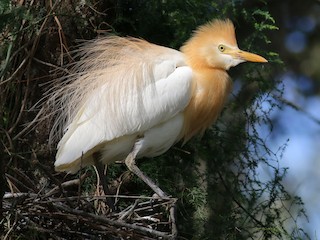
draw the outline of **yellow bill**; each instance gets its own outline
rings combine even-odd
[[[230,49],[228,53],[229,54],[233,56],[234,58],[239,59],[246,61],[253,62],[259,62],[263,63],[268,62],[265,58],[259,55],[252,53],[244,51],[238,49],[236,50],[232,50]]]

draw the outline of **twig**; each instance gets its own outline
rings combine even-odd
[[[103,168],[104,170],[104,165],[101,163],[100,158],[100,154],[96,153],[94,153],[93,156],[95,166],[94,167],[96,171],[97,179],[97,190],[99,187],[99,185],[102,185],[104,192],[104,194],[111,194],[110,190],[107,184],[107,179],[105,174],[104,173]],[[111,211],[113,211],[115,210],[114,199],[108,198],[106,198],[107,204],[109,207]]]
[[[5,178],[7,182],[9,188],[11,192],[18,192],[19,190],[18,189],[14,184],[6,175],[5,173]]]
[[[139,199],[138,199],[136,200],[135,200],[134,204],[131,206],[130,207],[127,211],[124,212],[124,214],[121,214],[120,212],[119,217],[120,215],[119,220],[122,220],[126,218],[133,213],[134,209],[135,209],[139,202]]]
[[[14,228],[17,223],[17,212],[15,215],[15,219],[13,224],[7,232],[5,236],[4,235],[3,240],[5,240],[9,237],[11,232],[12,232]]]
[[[52,2],[52,0],[49,1],[52,13],[53,16],[55,21],[58,26],[58,32],[60,44],[60,57],[61,55],[60,62],[61,67],[63,64],[63,53],[65,49],[67,53],[69,57],[71,55],[69,54],[66,42],[66,39],[63,30],[62,26],[57,16],[56,16]]]
[[[12,193],[6,192],[3,197],[3,199],[19,198],[22,197],[30,197],[35,198],[39,195],[38,194],[32,193]]]
[[[152,197],[135,196],[137,198],[134,204],[127,208],[128,213],[124,216],[120,213],[113,213],[107,217],[101,216],[91,213],[91,208],[87,209],[75,210],[62,203],[62,201],[81,201],[76,206],[83,206],[81,199],[93,200],[94,198],[105,199],[105,197],[91,197],[75,196],[63,198],[50,198],[38,194],[20,193],[6,193],[5,199],[9,199],[22,198],[19,202],[20,210],[20,218],[18,222],[23,222],[29,219],[37,225],[31,225],[30,229],[34,229],[43,233],[42,229],[46,229],[46,222],[52,223],[55,219],[59,219],[65,225],[61,230],[61,234],[65,231],[69,234],[75,221],[80,221],[90,226],[91,229],[100,229],[102,234],[118,234],[126,236],[128,233],[136,236],[140,235],[146,239],[150,239],[145,236],[152,236],[152,238],[173,239],[177,236],[176,231],[174,214],[170,213],[169,221],[162,221],[161,219],[164,215],[158,212],[159,208],[169,205],[169,209],[172,204],[176,202],[176,198],[170,201]],[[164,224],[169,227],[167,231],[158,231],[153,228],[159,224]],[[144,198],[146,199],[157,200],[156,205],[149,201],[139,203],[139,200]],[[82,236],[87,235],[86,227],[81,230],[84,233],[76,233]],[[66,181],[60,185],[69,185],[73,181]],[[132,199],[134,196],[123,196],[123,199]],[[130,213],[135,213],[135,217],[131,218],[125,217],[130,215]],[[133,224],[121,220],[127,219],[134,222]],[[49,199],[46,200],[42,199],[45,197]],[[59,212],[54,211],[59,210]]]
[[[170,217],[172,229],[172,234],[173,238],[176,238],[178,234],[178,232],[176,222],[176,202],[173,202],[175,203],[171,206],[170,207]]]
[[[51,173],[47,170],[45,166],[44,166],[37,160],[35,160],[35,164],[52,180],[56,183],[60,190],[61,194],[65,197],[66,200],[70,205],[71,206],[75,205],[70,201],[63,188],[63,186],[61,186],[61,184],[57,179],[53,177]]]
[[[15,186],[18,184],[20,186],[26,189],[31,192],[34,190],[30,188],[23,183],[19,180],[12,176],[6,173],[5,176],[7,178],[12,182],[16,183]]]
[[[14,168],[11,168],[17,175],[21,177],[26,184],[32,188],[34,192],[38,192],[39,191],[36,186],[28,176],[17,168],[16,167],[12,167]]]
[[[253,215],[245,208],[242,205],[234,196],[232,192],[230,191],[225,182],[220,172],[218,172],[219,177],[223,185],[226,190],[230,195],[232,199],[246,214],[259,225],[264,228],[267,227],[264,224]]]
[[[145,211],[151,208],[156,208],[156,207],[164,205],[169,204],[169,202],[162,202],[164,203],[153,204],[152,206],[148,205],[150,206],[141,206],[140,208],[136,208],[135,212],[136,210],[136,212]]]
[[[148,234],[156,237],[160,237],[164,239],[174,239],[174,237],[173,236],[159,231],[144,227],[115,220],[111,220],[107,218],[82,211],[81,210],[73,209],[61,204],[53,203],[54,206],[59,209],[70,213],[86,217],[92,218],[94,221],[104,223],[112,226],[128,228],[144,234]]]
[[[87,175],[85,172],[84,174],[79,177],[81,178],[71,180],[61,183],[61,187],[64,188],[66,188],[77,185],[81,185],[80,184],[87,176]],[[45,197],[48,197],[56,193],[60,190],[59,186],[57,186],[55,187],[47,193],[43,196]]]
[[[0,86],[8,82],[9,82],[16,77],[16,76],[20,71],[26,64],[30,56],[28,55],[29,56],[25,56],[27,57],[23,59],[23,60],[13,73],[12,73],[10,77],[0,82]]]
[[[94,8],[93,6],[89,5],[89,8],[95,12],[96,13],[100,15],[107,16],[107,14],[99,11]]]
[[[131,172],[129,170],[129,174],[126,172],[128,171],[124,172],[119,178],[120,180],[119,182],[117,178],[117,180],[119,183],[117,187],[116,194],[116,196],[119,195],[120,189],[122,185],[127,178],[129,178]],[[115,203],[113,204],[117,205],[118,201],[118,200],[117,196],[114,201]]]
[[[56,232],[52,229],[46,229],[42,227],[41,227],[33,221],[28,218],[24,218],[24,220],[29,224],[26,224],[26,227],[30,229],[38,231],[44,233],[53,233]]]
[[[31,77],[31,72],[32,60],[36,51],[36,49],[40,40],[40,37],[43,30],[48,19],[49,15],[47,15],[44,20],[39,30],[39,31],[34,40],[33,43],[32,47],[25,60],[28,60],[27,75],[26,91],[25,89],[23,100],[22,100],[19,113],[14,122],[8,131],[10,133],[12,133],[17,126],[21,118],[25,108],[29,94],[29,86]],[[59,2],[58,0],[56,3]]]
[[[147,220],[153,222],[158,223],[161,221],[157,218],[156,218],[149,216],[144,216],[142,217],[134,218],[135,221]]]
[[[66,73],[66,74],[70,74],[70,73],[67,68],[66,68],[59,66],[55,65],[51,63],[43,61],[35,57],[34,56],[33,60],[41,64],[45,65],[54,69],[58,69],[56,71],[62,71]],[[54,70],[49,71],[52,73],[53,71],[54,73]]]

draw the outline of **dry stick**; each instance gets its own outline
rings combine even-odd
[[[46,229],[40,226],[29,218],[30,217],[24,217],[24,219],[28,224],[24,225],[28,228],[32,230],[34,230],[38,232],[45,233],[55,233],[55,230],[53,229],[47,229],[46,227]],[[23,215],[18,214],[21,216],[19,217],[23,217]]]
[[[96,239],[96,236],[91,234],[86,233],[72,230],[69,230],[68,233],[69,234],[73,237],[75,237],[75,235],[78,235],[85,238],[82,239]],[[61,239],[66,239],[64,238],[58,238]]]
[[[14,61],[13,60],[22,50],[27,48],[28,46],[32,44],[32,43],[33,42],[29,41],[23,44],[21,44],[21,41],[19,47],[18,46],[14,46],[19,48],[13,52],[9,58],[8,62]],[[20,32],[22,32],[23,29],[22,29],[17,32],[17,33]]]
[[[87,174],[85,173],[82,175],[77,179],[70,180],[65,182],[61,183],[61,187],[65,188],[68,187],[77,185],[79,186],[83,180],[87,177]],[[48,197],[54,194],[59,190],[59,186],[56,186],[43,196],[46,197]],[[68,199],[70,200],[69,196]]]
[[[14,198],[12,199],[23,197],[21,198],[26,198],[26,197],[34,199],[38,196],[38,194],[32,193],[12,193],[6,192],[3,197],[3,199],[10,199]]]
[[[19,138],[28,131],[29,131],[34,124],[38,121],[42,114],[42,111],[40,110],[31,122],[24,127],[20,132],[13,137],[13,140],[17,140]],[[69,73],[66,69],[55,65],[47,62],[45,62],[34,57],[33,56],[33,60],[40,63],[44,65],[46,65],[53,68],[58,69],[67,73]],[[1,86],[1,82],[0,84]]]
[[[28,59],[29,59],[29,55],[27,56],[26,56],[15,71],[12,73],[10,77],[0,82],[0,86],[8,82],[9,82],[16,77],[16,76],[25,65],[26,64]]]
[[[118,201],[118,197],[117,196],[119,195],[120,189],[123,183],[126,178],[125,177],[122,179],[122,175],[123,176],[124,176],[126,172],[122,174],[121,173],[120,179],[121,179],[119,183],[117,188],[116,192],[115,196],[116,194],[116,197],[114,201],[114,205],[117,205]]]
[[[6,183],[4,175],[5,175],[5,170],[4,161],[0,161],[0,221],[2,221],[3,217],[3,211],[4,213],[3,205],[3,201],[5,193],[5,189]],[[1,222],[0,225],[1,227]]]
[[[16,186],[6,175],[5,173],[5,178],[8,186],[10,190],[12,193],[20,191],[19,190]]]
[[[79,174],[79,179],[81,179],[82,174],[81,174],[83,170],[83,151],[80,159],[80,168],[79,172],[78,176]],[[84,181],[80,181],[80,184],[78,186],[78,194],[77,205],[81,204],[80,203],[81,190],[82,182]],[[86,171],[83,175],[86,174],[88,176],[89,176]]]
[[[7,130],[3,128],[0,126],[1,131],[4,132],[7,138],[7,140],[9,144],[9,148],[5,145],[3,141],[1,141],[3,146],[4,146],[5,150],[9,156],[12,156],[11,151],[10,153],[9,149],[13,149],[14,147],[12,139],[10,135]]]
[[[18,185],[21,187],[25,188],[26,189],[31,192],[34,190],[32,189],[27,186],[22,182],[14,177],[6,173],[5,176],[5,177],[9,179],[10,181],[15,183],[15,186]]]
[[[37,122],[38,118],[41,116],[41,112],[38,112],[37,114],[31,122],[22,130],[16,135],[13,138],[13,140],[17,140],[19,138],[26,132],[31,128],[31,125],[32,127],[34,123]]]
[[[98,177],[103,188],[104,192],[104,194],[110,195],[110,191],[107,184],[107,179],[105,173],[104,175],[103,167],[104,167],[100,160],[99,161],[100,155],[99,153],[94,153],[93,155],[94,163],[98,172]],[[108,198],[106,198],[107,204],[111,210],[112,211],[114,211],[115,210],[114,199]]]
[[[3,205],[3,197],[5,193],[5,189],[7,184],[7,179],[5,176],[6,171],[5,170],[5,161],[1,160],[0,163],[0,220],[3,219],[3,214],[4,210]],[[2,132],[4,132],[7,138],[7,140],[9,144],[9,148],[6,145],[3,141],[4,141],[4,139],[0,141],[3,147],[3,151],[6,151],[8,155],[12,158],[12,155],[9,149],[11,149],[13,149],[13,145],[12,140],[10,136],[6,130],[0,126],[1,133]]]
[[[34,56],[33,60],[39,63],[52,68],[56,70],[57,71],[65,72],[66,74],[70,74],[70,71],[69,73],[68,69],[65,68],[51,63],[43,61],[35,57]],[[49,73],[54,71],[55,70],[50,70],[50,72]]]
[[[113,198],[117,197],[125,199],[142,199],[155,200],[159,200],[158,197],[153,197],[137,196],[119,195],[107,195],[103,196],[91,196],[93,197],[87,196],[68,196],[67,199],[70,200],[74,200],[80,198],[80,199],[84,199],[89,201],[96,200],[104,200],[108,197],[112,197]],[[66,200],[66,198],[56,198],[51,200],[53,202],[60,202]],[[170,202],[171,201],[176,201],[178,200],[174,198],[172,199],[160,199],[160,200],[165,200],[169,200],[169,201],[162,203],[162,205]],[[139,205],[143,205],[145,203],[139,203]],[[152,205],[155,206],[161,205],[161,204],[157,204],[159,205]]]
[[[119,227],[123,227],[135,230],[140,233],[147,234],[157,237],[161,237],[164,239],[174,239],[174,236],[155,230],[148,228],[127,223],[115,220],[111,220],[107,218],[82,211],[80,210],[72,209],[66,206],[64,206],[60,204],[53,203],[54,206],[59,209],[70,213],[86,217],[92,218],[94,221],[104,223],[113,226]]]
[[[24,112],[27,102],[30,90],[29,88],[31,76],[31,69],[32,59],[35,53],[36,49],[36,42],[38,43],[40,36],[39,34],[34,43],[31,50],[26,59],[28,60],[27,73],[26,89],[24,92],[24,94],[23,99],[22,99],[19,113],[15,120],[14,124],[12,125],[8,131],[10,133],[12,133],[16,127],[17,127]]]
[[[93,6],[89,5],[87,6],[96,13],[100,15],[107,16],[108,16],[108,14],[101,12],[95,9]]]
[[[124,220],[122,219],[126,218],[133,213],[139,202],[139,199],[135,200],[134,204],[131,206],[130,207],[127,211],[125,211],[123,215],[122,214],[121,217],[119,213],[120,218],[119,216],[119,220]]]
[[[41,164],[37,159],[35,162],[38,167],[53,181],[55,182],[58,187],[59,187],[60,191],[65,198],[69,205],[74,207],[74,204],[73,204],[65,193],[64,188],[63,190],[63,185],[62,187],[60,181],[59,181],[54,177],[53,176],[46,168],[46,167]]]
[[[39,190],[29,177],[24,173],[17,168],[15,167],[13,168],[11,168],[17,175],[21,177],[26,184],[32,188],[34,192],[39,192]]]
[[[24,111],[27,101],[29,93],[30,74],[28,73],[26,89],[24,95],[23,100],[22,98],[20,109],[18,115],[15,120],[14,122],[8,131],[8,133],[10,133],[11,134],[18,125],[22,117],[22,115],[24,112]]]
[[[35,39],[30,52],[27,59],[28,60],[27,75],[27,81],[26,88],[25,92],[24,97],[21,104],[20,111],[14,123],[8,131],[10,133],[14,132],[13,131],[17,126],[22,116],[22,114],[24,111],[29,93],[29,88],[31,72],[31,66],[33,57],[36,51],[37,46],[40,40],[41,32],[42,32],[44,27],[47,22],[49,15],[47,15],[43,22]]]
[[[171,207],[170,205],[170,214],[172,229],[172,234],[173,238],[176,238],[178,234],[176,222],[176,203],[175,201]]]
[[[17,217],[18,216],[16,216],[14,221],[12,225],[9,230],[8,230],[6,234],[2,239],[5,240],[9,238],[10,234],[14,229],[17,223]],[[15,214],[17,215],[17,213]]]
[[[63,63],[63,56],[64,48],[67,52],[67,47],[65,46],[66,44],[65,37],[63,31],[62,26],[58,18],[55,14],[55,12],[53,12],[54,19],[58,26],[58,32],[60,44],[60,64],[62,67]],[[52,8],[52,1],[50,1],[50,4]]]
[[[101,224],[103,223],[98,223],[95,221],[93,221],[89,218],[84,217],[79,215],[76,215],[59,211],[59,212],[52,213],[32,212],[27,215],[27,217],[32,216],[38,217],[40,216],[50,220],[51,221],[58,220],[64,225],[56,227],[56,229],[59,229],[59,232],[63,232],[73,237],[74,238],[75,237],[73,234],[87,235],[89,233],[83,232],[78,232],[69,230],[74,228],[69,226],[67,220],[71,221],[73,223],[77,221],[81,220],[81,222],[87,224],[91,231],[95,235],[89,235],[92,237],[88,239],[95,239],[97,238],[97,234],[108,234],[108,233],[113,231],[113,232],[117,231],[116,227],[112,226],[106,226]],[[86,231],[85,227],[80,231]]]
[[[141,207],[135,209],[137,210],[135,210],[136,212],[140,211],[144,211],[151,208],[155,208],[159,206],[165,205],[166,204],[170,204],[168,203],[173,204],[169,202],[164,202],[151,205],[153,206],[147,205],[149,206],[144,206],[142,205],[149,204],[149,202],[145,202],[137,205]]]
[[[142,206],[139,210],[139,207],[134,210],[135,211],[139,211],[146,210],[152,208],[170,203],[171,202],[165,201],[162,202],[152,206],[144,207],[143,205],[147,204],[148,203],[143,203],[135,204],[139,206],[141,205]],[[23,195],[24,196],[30,196],[32,200],[33,198],[34,200],[37,196],[37,195],[23,194],[11,194],[5,197],[10,198],[16,198]],[[65,200],[63,199],[51,199],[53,200],[43,201],[37,201],[38,204],[45,204],[54,202],[58,200]],[[175,238],[176,236],[175,224],[174,226],[173,224],[172,230],[172,234],[171,236],[167,234],[165,235],[169,238]],[[175,221],[173,217],[171,217],[171,221],[174,225]],[[120,226],[117,224],[113,225],[111,226]],[[56,205],[58,203],[53,203],[53,205]],[[171,213],[171,216],[173,216],[175,215]],[[161,201],[163,200],[159,199],[157,200]],[[35,213],[38,215],[39,215],[39,213]],[[73,198],[74,200],[75,198],[75,197]],[[71,198],[69,199],[70,201],[71,199]],[[171,208],[170,211],[172,211]],[[145,228],[142,229],[145,230]],[[156,234],[158,233],[156,232],[155,232]],[[82,210],[81,212],[83,212]],[[46,215],[45,213],[44,215]],[[110,221],[112,221],[111,219]],[[148,229],[147,227],[146,229]],[[172,202],[171,203],[172,205]],[[63,205],[64,207],[64,204]],[[120,217],[120,214],[119,215]],[[139,232],[139,229],[138,230]]]

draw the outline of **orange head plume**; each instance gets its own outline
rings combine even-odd
[[[239,49],[237,44],[234,25],[229,19],[225,20],[213,20],[206,24],[201,26],[195,31],[193,36],[189,39],[181,49],[181,51],[185,53],[188,62],[191,67],[197,68],[201,67],[214,68],[219,68],[227,70],[231,67],[235,66],[242,62],[248,61],[255,62],[267,62],[267,60],[259,55],[243,51]]]

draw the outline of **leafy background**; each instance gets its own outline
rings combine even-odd
[[[20,186],[10,187],[10,176],[18,178],[15,169],[19,169],[37,183],[37,188],[45,189],[54,184],[45,173],[53,173],[54,150],[48,147],[47,139],[50,128],[50,118],[39,124],[33,129],[26,126],[37,116],[38,109],[32,108],[59,76],[57,70],[73,60],[69,53],[76,45],[77,39],[89,39],[111,32],[120,35],[141,37],[149,41],[178,49],[197,26],[213,18],[231,18],[235,23],[239,47],[265,56],[270,62],[266,65],[244,64],[230,71],[234,84],[234,91],[220,119],[202,138],[196,138],[185,146],[177,145],[165,155],[151,160],[142,159],[139,164],[165,191],[178,198],[178,220],[179,237],[189,239],[315,239],[320,216],[316,212],[319,175],[317,169],[317,149],[319,141],[319,70],[317,66],[319,46],[318,16],[320,10],[318,2],[307,0],[302,6],[300,1],[228,1],[152,1],[62,1],[16,1],[0,0],[0,50],[1,54],[0,97],[0,109],[1,171],[3,176],[0,187],[1,191],[31,191]],[[153,194],[137,178],[131,177],[129,183],[121,190],[128,194]],[[127,170],[123,165],[109,166],[109,178],[114,179]],[[13,228],[6,237],[16,237],[27,238],[31,231],[23,232]],[[84,186],[86,193],[91,194],[94,178],[88,180]],[[3,231],[8,234],[7,221],[1,220]],[[49,237],[33,230],[32,235]],[[3,219],[9,219],[11,215],[3,215]],[[309,224],[305,213],[309,216]]]

